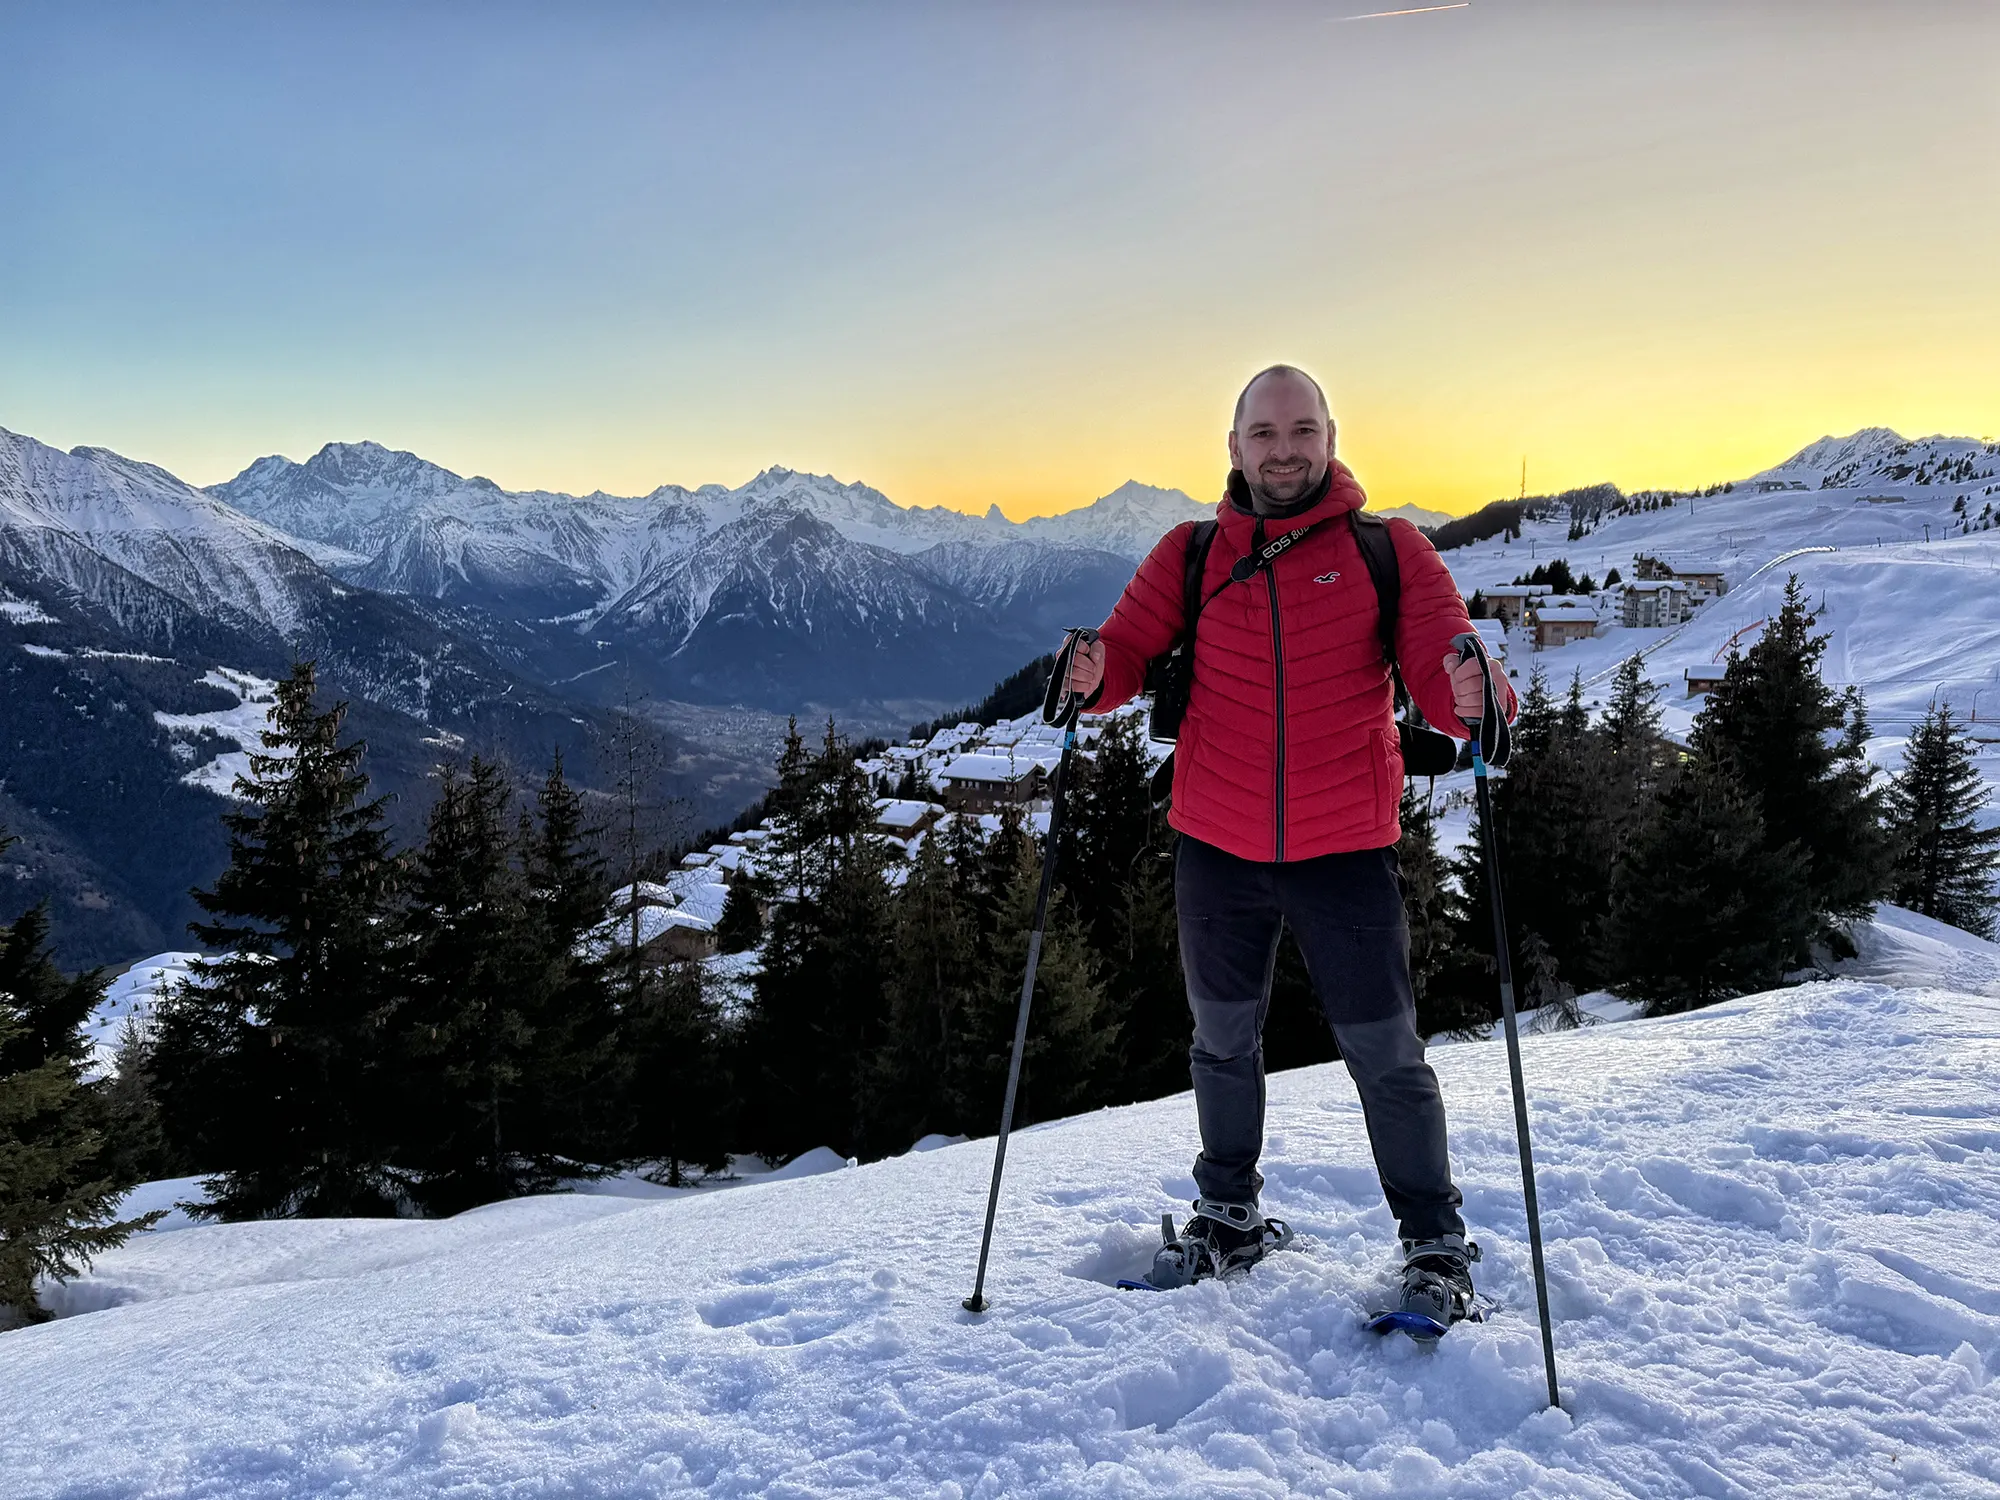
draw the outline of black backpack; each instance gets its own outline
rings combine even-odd
[[[1400,609],[1401,581],[1400,566],[1386,520],[1358,511],[1347,512],[1349,523],[1378,597],[1378,633],[1394,687],[1397,730],[1406,776],[1437,776],[1453,770],[1459,755],[1459,741],[1426,725],[1403,681],[1395,654],[1395,631]],[[1291,533],[1265,549],[1264,556],[1241,559],[1228,580],[1204,600],[1200,592],[1207,559],[1220,523],[1212,518],[1196,524],[1189,536],[1184,557],[1182,632],[1172,647],[1154,663],[1156,684],[1149,724],[1149,737],[1170,743],[1176,740],[1191,696],[1196,628],[1204,606],[1232,582],[1245,580],[1318,526]],[[1154,805],[1164,805],[1172,792],[1172,754],[1152,777]]]

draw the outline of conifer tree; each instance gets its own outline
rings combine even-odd
[[[1667,762],[1657,688],[1645,677],[1642,658],[1636,653],[1619,664],[1602,723],[1606,747],[1621,775],[1621,795],[1635,802],[1642,799]]]
[[[2000,826],[1982,828],[1978,816],[1989,799],[1975,765],[1972,741],[1947,704],[1932,702],[1909,741],[1901,771],[1893,781],[1887,800],[1890,820],[1899,844],[1891,898],[1905,907],[1987,938],[1995,935],[1994,876],[2000,869]]]
[[[1134,876],[1119,889],[1113,945],[1098,950],[1107,996],[1107,1020],[1116,1026],[1119,1042],[1116,1080],[1104,1102],[1152,1099],[1187,1088],[1192,1027],[1180,957],[1174,883],[1175,835],[1162,824],[1162,847],[1148,850],[1136,863]]]
[[[510,787],[499,767],[475,755],[465,772],[448,763],[440,771],[438,796],[428,815],[425,841],[412,859],[395,947],[402,998],[394,1023],[395,1049],[407,1079],[408,1119],[393,1159],[414,1201],[431,1213],[450,1214],[478,1204],[554,1187],[558,1174],[555,1164],[514,1131],[524,1095],[534,1093],[535,983],[527,894],[514,862]]]
[[[979,981],[979,922],[971,891],[976,845],[968,845],[969,823],[957,817],[922,841],[896,899],[889,973],[887,1038],[873,1071],[870,1111],[874,1134],[885,1150],[903,1149],[925,1134],[968,1134],[955,1097],[953,1074],[964,1052],[967,1027]]]
[[[559,751],[537,792],[534,818],[524,815],[517,837],[523,881],[522,986],[534,1033],[529,1068],[532,1086],[525,1090],[517,1128],[529,1153],[567,1159],[575,1171],[581,1163],[608,1163],[620,1154],[626,1109],[618,1087],[620,1014],[607,965],[590,937],[603,924],[609,893],[604,860],[596,845],[602,831],[588,823],[581,794],[568,781]]]
[[[1578,681],[1574,679],[1563,702],[1557,705],[1539,668],[1524,695],[1515,733],[1515,754],[1505,777],[1493,784],[1493,817],[1505,863],[1507,904],[1517,974],[1529,973],[1520,946],[1531,934],[1540,942],[1542,965],[1574,987],[1591,988],[1603,982],[1603,932],[1618,836],[1613,777],[1601,733],[1590,725]],[[1491,955],[1490,899],[1481,846],[1476,840],[1459,862],[1459,876],[1466,899],[1460,911],[1460,941],[1474,952]]]
[[[346,704],[315,709],[315,668],[308,661],[279,684],[261,749],[233,787],[239,805],[222,816],[230,835],[230,862],[211,889],[194,894],[211,921],[192,925],[198,941],[222,956],[202,961],[160,1008],[152,1077],[169,1137],[208,1177],[209,1215],[226,1219],[389,1213],[399,1197],[385,1169],[399,1103],[391,1098],[378,1060],[389,995],[384,921],[399,870],[383,824],[384,799],[365,800],[364,743],[340,741]]]
[[[729,887],[716,927],[717,951],[726,954],[742,953],[753,948],[762,940],[764,924],[758,894],[752,882],[746,879],[737,881]]]
[[[824,1143],[851,1155],[870,1139],[866,1100],[886,1022],[886,975],[892,896],[883,877],[886,855],[871,833],[873,807],[866,779],[829,721],[819,754],[808,753],[794,724],[779,760],[780,784],[772,798],[779,811],[771,847],[781,879],[742,1036],[745,1089],[751,1100],[744,1123],[755,1149],[768,1157],[785,1157]]]
[[[681,1186],[691,1178],[726,1168],[738,1121],[734,1083],[724,1061],[728,1049],[722,1013],[697,961],[680,957],[663,963],[644,990],[639,1006],[625,1017],[624,1042],[627,1058],[626,1098],[630,1124],[624,1155],[649,1164],[653,1175],[671,1186]]]
[[[80,1273],[96,1253],[116,1247],[159,1215],[117,1220],[117,1201],[135,1182],[129,1154],[108,1133],[114,1121],[106,1082],[85,1080],[92,1049],[82,1025],[104,993],[103,979],[95,972],[69,978],[56,970],[49,956],[47,911],[37,905],[0,932],[0,1326],[44,1317],[33,1292],[36,1276],[66,1278]],[[12,841],[0,834],[0,849]]]
[[[1882,820],[1882,794],[1861,751],[1867,734],[1857,692],[1838,696],[1820,678],[1819,663],[1829,636],[1812,634],[1814,619],[1795,575],[1789,580],[1780,610],[1750,650],[1732,656],[1725,675],[1697,720],[1693,743],[1699,757],[1727,764],[1760,816],[1768,849],[1778,850],[1794,844],[1803,858],[1805,888],[1820,934],[1838,942],[1833,923],[1863,914],[1888,888],[1894,851]]]
[[[123,1025],[109,1074],[98,1081],[104,1113],[104,1134],[120,1177],[137,1183],[187,1175],[186,1164],[172,1149],[163,1130],[151,1083],[153,1046],[150,1025],[128,1015]]]
[[[1449,867],[1437,845],[1434,818],[1429,803],[1406,784],[1400,812],[1402,836],[1396,850],[1404,882],[1404,903],[1410,938],[1410,968],[1419,1032],[1426,1036],[1445,1034],[1470,1035],[1484,1026],[1494,1015],[1497,995],[1490,965],[1464,947],[1460,931],[1466,924],[1449,877]]]
[[[1016,1126],[1060,1116],[1085,1104],[1117,1042],[1115,1022],[1107,1018],[1095,958],[1081,924],[1064,895],[1053,893],[1047,912],[1015,1116]],[[953,1071],[966,1132],[983,1134],[996,1129],[1010,1060],[1031,925],[1040,882],[1040,859],[1032,839],[1023,837],[1006,845],[1014,851],[1014,868],[998,876],[961,1061]]]
[[[1803,883],[1805,857],[1795,844],[1772,848],[1755,802],[1737,782],[1730,763],[1696,759],[1672,775],[1630,843],[1614,877],[1607,940],[1610,977],[1621,993],[1647,1001],[1654,1013],[1686,1009],[1778,983],[1811,936],[1816,922]]]
[[[1175,835],[1151,804],[1151,764],[1140,718],[1122,713],[1105,721],[1084,775],[1078,778],[1058,867],[1059,883],[1099,959],[1107,1023],[1117,1028],[1120,1046],[1104,1063],[1098,1097],[1108,1103],[1155,1097],[1187,1087],[1190,1023],[1180,965],[1172,880]]]

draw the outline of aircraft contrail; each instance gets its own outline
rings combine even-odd
[[[1457,3],[1366,13],[1337,19],[1344,21],[1352,21],[1403,16],[1458,9],[1469,8],[1470,0],[1457,0]]]

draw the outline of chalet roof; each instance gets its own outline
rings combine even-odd
[[[957,757],[942,769],[941,775],[948,781],[977,781],[991,783],[1011,784],[1031,774],[1042,762],[1035,756],[1012,756],[978,753],[969,753]]]
[[[876,799],[875,805],[875,825],[886,830],[898,831],[912,829],[928,816],[942,810],[927,801],[902,799]]]

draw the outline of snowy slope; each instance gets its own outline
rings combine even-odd
[[[69,454],[0,428],[0,563],[54,585],[88,595],[104,593],[100,576],[107,561],[209,617],[255,625],[286,635],[297,630],[318,596],[324,576],[293,539],[161,470],[102,449],[81,447]]]
[[[1384,1285],[1394,1246],[1350,1084],[1332,1067],[1272,1079],[1267,1201],[1304,1239],[1242,1282],[1158,1297],[1108,1286],[1148,1261],[1157,1214],[1192,1195],[1193,1109],[1185,1096],[1044,1125],[1015,1139],[985,1318],[963,1313],[992,1154],[986,1140],[796,1180],[646,1202],[599,1196],[521,1200],[436,1223],[331,1221],[214,1226],[145,1235],[48,1300],[76,1316],[1,1337],[0,1495],[617,1494],[744,1496],[1722,1496],[1991,1495],[2000,1492],[2000,1284],[1987,1251],[2000,1229],[2000,999],[1840,980],[1746,999],[1688,1016],[1527,1039],[1566,1414],[1545,1412],[1502,1050],[1489,1044],[1437,1051],[1469,1217],[1486,1250],[1481,1281],[1511,1309],[1490,1325],[1460,1328],[1432,1356],[1357,1328]]]
[[[2000,516],[2000,449],[1963,439],[1904,440],[1880,428],[1842,439],[1823,439],[1772,470],[1736,485],[1732,493],[1678,501],[1669,509],[1609,517],[1580,541],[1567,540],[1567,516],[1526,524],[1520,541],[1493,539],[1442,554],[1464,593],[1506,582],[1557,556],[1601,581],[1612,567],[1630,580],[1637,556],[1715,562],[1726,569],[1731,592],[1698,610],[1686,627],[1670,631],[1607,627],[1593,639],[1534,654],[1523,640],[1509,654],[1520,675],[1539,665],[1558,689],[1580,671],[1592,700],[1600,700],[1619,661],[1639,650],[1667,702],[1669,730],[1685,733],[1701,700],[1685,698],[1685,669],[1726,660],[1730,643],[1747,644],[1778,607],[1788,577],[1795,573],[1822,615],[1818,629],[1831,634],[1822,669],[1831,685],[1862,687],[1877,736],[1869,755],[1884,769],[1898,765],[1907,735],[1934,696],[1948,702],[1984,742],[1980,765],[1986,781],[2000,793],[2000,524],[1978,530],[1978,515],[1989,503]],[[1975,529],[1961,532],[1952,505],[1963,496]],[[1758,491],[1762,482],[1810,487]]]

